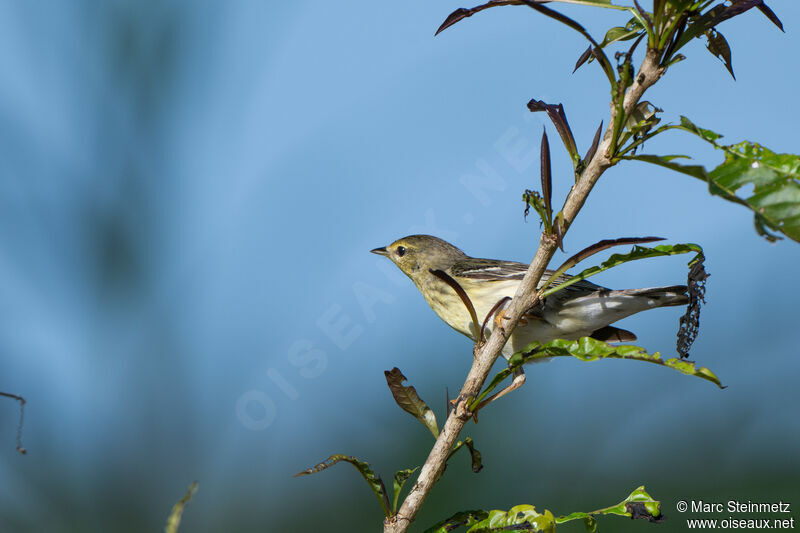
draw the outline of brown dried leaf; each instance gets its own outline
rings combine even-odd
[[[387,383],[396,402],[402,409],[413,416],[429,429],[434,436],[434,438],[438,438],[439,431],[435,415],[426,403],[421,399],[413,386],[405,386],[401,383],[407,379],[396,366],[392,370],[384,372]]]

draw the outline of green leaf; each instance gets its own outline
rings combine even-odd
[[[448,460],[460,449],[465,446],[468,448],[471,458],[471,468],[474,473],[477,473],[481,471],[483,467],[482,462],[482,455],[475,447],[472,439],[468,437],[463,441],[459,441],[454,447],[448,456]]]
[[[448,533],[460,527],[470,527],[467,533],[480,533],[514,531],[554,532],[557,524],[581,519],[590,533],[597,530],[596,516],[615,515],[636,519],[643,519],[653,522],[662,522],[664,518],[660,511],[660,502],[654,499],[645,491],[645,487],[641,486],[635,490],[623,501],[613,506],[589,512],[575,512],[565,516],[554,517],[548,509],[539,514],[532,505],[518,505],[507,511],[493,510],[475,510],[459,512],[447,519],[425,530],[425,533]]]
[[[716,146],[716,140],[721,139],[723,135],[708,129],[701,128],[695,125],[691,120],[684,116],[681,116],[680,128],[696,135]]]
[[[622,159],[638,160],[666,167],[707,182],[710,193],[749,208],[754,214],[754,222],[757,233],[773,243],[781,237],[775,233],[781,233],[795,241],[800,242],[800,156],[793,154],[781,154],[773,152],[757,143],[746,141],[731,145],[722,145],[718,141],[723,135],[697,126],[685,117],[681,117],[681,124],[669,128],[684,130],[699,137],[725,153],[725,160],[710,172],[698,165],[683,165],[673,162],[674,156],[639,155],[635,156],[623,156]],[[752,192],[744,192],[746,186],[752,186]]]
[[[695,252],[695,257],[692,262],[703,255],[702,249],[699,245],[692,243],[684,243],[686,244],[663,245],[656,246],[652,248],[641,246],[634,246],[631,251],[625,254],[613,254],[605,261],[598,265],[590,267],[571,277],[562,283],[545,291],[541,296],[544,298],[579,281],[587,278],[609,269],[631,261],[655,257],[675,255]]]
[[[404,485],[408,479],[420,467],[416,467],[411,469],[400,470],[395,473],[393,480],[393,502],[392,507],[393,513],[396,513],[398,500]]]
[[[661,156],[649,154],[641,154],[633,156],[623,156],[621,159],[641,161],[665,167],[675,171],[680,172],[705,181],[707,180],[707,175],[704,167],[697,165],[682,165],[678,163],[674,163],[674,160],[681,158],[689,159],[689,156],[681,155],[673,155]]]
[[[583,337],[574,341],[559,339],[543,344],[535,342],[527,346],[524,350],[513,355],[509,360],[509,368],[504,370],[497,374],[490,384],[494,382],[499,376],[503,375],[498,383],[513,373],[514,368],[535,360],[563,356],[571,356],[586,362],[602,359],[624,359],[642,361],[660,365],[676,370],[684,374],[699,377],[715,384],[721,388],[725,388],[714,373],[706,367],[696,367],[693,362],[674,358],[663,360],[659,352],[650,354],[643,348],[631,345],[613,345],[588,337]]]
[[[636,23],[632,28],[624,27],[613,27],[608,30],[603,40],[600,44],[602,48],[614,42],[632,40],[645,30],[638,24],[638,20],[634,18],[630,19]]]
[[[578,519],[583,519],[588,531],[593,532],[596,530],[596,523],[595,516],[600,515],[616,515],[634,518],[646,519],[651,522],[662,522],[664,518],[660,511],[660,502],[653,499],[645,490],[645,486],[640,486],[634,491],[624,500],[616,505],[587,513],[583,512],[575,512],[568,515],[555,518],[555,523],[559,524]]]
[[[341,454],[334,454],[315,466],[295,474],[294,477],[298,477],[318,473],[342,461],[352,464],[356,468],[366,481],[377,498],[383,510],[386,517],[392,516],[387,493],[383,482],[380,477],[373,472],[369,463],[361,461],[354,457]]]
[[[439,432],[435,414],[419,396],[417,392],[413,386],[405,386],[401,383],[407,379],[396,366],[392,370],[384,372],[388,386],[395,400],[400,407],[425,425],[429,430],[433,434],[434,438],[438,438]]]
[[[685,60],[686,58],[687,57],[682,54],[677,54],[673,56],[672,55],[670,60],[666,63],[665,67],[671,67],[676,64],[680,62]]]
[[[643,9],[637,0],[632,0],[636,9],[636,13],[638,13],[639,20],[642,25],[646,28],[648,36],[648,43],[651,47],[655,45],[655,37],[653,21],[649,13]]]
[[[462,526],[469,527],[488,517],[488,512],[484,510],[472,510],[459,512],[444,520],[426,529],[424,533],[448,533]]]
[[[758,233],[773,242],[780,237],[770,232],[779,232],[800,243],[800,157],[793,154],[777,154],[758,144],[745,141],[725,148],[725,161],[707,174],[711,193],[746,205],[755,212],[755,226]],[[752,195],[742,198],[737,192],[748,183],[753,185]]]
[[[612,247],[629,244],[640,244],[665,240],[660,237],[649,236],[651,237],[629,237],[614,239],[607,239],[599,241],[585,248],[572,256],[563,263],[558,269],[554,271],[544,283],[539,288],[539,290],[544,290],[553,282],[563,277],[566,271],[582,261],[595,254]]]
[[[643,348],[631,345],[613,345],[588,337],[583,337],[574,341],[559,339],[543,344],[535,342],[529,345],[523,350],[512,355],[508,362],[508,367],[495,375],[480,395],[472,402],[471,406],[477,406],[501,383],[515,372],[517,368],[525,364],[538,360],[560,357],[571,356],[585,362],[594,361],[601,359],[624,359],[648,362],[676,370],[684,374],[698,377],[714,383],[720,388],[724,388],[719,379],[712,371],[704,367],[696,367],[693,362],[675,358],[663,360],[659,352],[650,354]]]
[[[517,505],[506,511],[495,510],[489,511],[487,518],[475,523],[466,533],[483,533],[507,531],[517,529],[531,532],[550,533],[555,531],[555,518],[548,509],[541,513],[536,511],[533,505]],[[523,526],[516,528],[512,526]]]
[[[599,48],[604,48],[613,43],[630,40],[646,32],[646,30],[642,24],[641,16],[634,12],[634,16],[627,22],[625,26],[619,26],[610,28],[607,32],[603,40],[599,44]],[[591,45],[582,55],[576,63],[573,73],[586,62],[591,62],[593,59],[592,49]]]
[[[654,24],[657,28],[661,26],[660,22],[662,17],[666,14],[664,8],[667,0],[653,0],[653,4]]]
[[[197,490],[198,484],[195,480],[189,487],[186,493],[173,507],[165,526],[165,533],[177,533],[185,506],[187,505]]]
[[[620,40],[626,40],[632,38],[639,32],[635,32],[628,30],[624,27],[616,26],[618,27],[613,27],[608,30],[603,40],[600,44],[601,46],[605,46],[610,43]]]

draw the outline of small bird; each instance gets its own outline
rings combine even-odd
[[[485,320],[501,300],[510,300],[529,267],[524,263],[470,257],[453,245],[437,237],[426,235],[412,235],[400,239],[385,247],[374,249],[370,252],[388,257],[413,281],[430,306],[445,323],[475,341],[484,320],[489,334],[492,320]],[[586,336],[608,342],[626,342],[636,340],[634,333],[609,325],[626,317],[645,310],[659,307],[684,305],[688,304],[687,287],[682,285],[638,289],[612,290],[585,280],[581,280],[549,296],[525,313],[503,349],[503,354],[506,359],[535,341],[545,343],[555,339],[573,340]],[[475,324],[470,313],[454,288],[444,280],[448,275],[465,291],[474,306],[479,323]],[[554,272],[548,269],[539,284],[540,288]],[[562,275],[551,287],[568,280],[572,276]]]

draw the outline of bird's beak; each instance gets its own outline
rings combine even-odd
[[[371,250],[371,253],[377,254],[379,255],[388,256],[389,252],[387,251],[386,247],[380,247],[382,248],[378,248]]]

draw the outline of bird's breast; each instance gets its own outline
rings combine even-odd
[[[418,286],[421,292],[437,315],[449,325],[466,336],[473,338],[474,327],[472,318],[465,304],[452,287],[438,279],[434,279]],[[469,298],[475,310],[478,321],[477,327],[480,327],[488,314],[497,303],[506,296],[512,297],[516,290],[519,280],[487,281],[472,280],[461,278],[458,282]],[[491,328],[491,319],[486,327]]]

